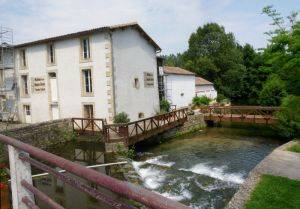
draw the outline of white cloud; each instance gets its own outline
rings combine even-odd
[[[237,35],[237,39],[242,43],[249,42],[260,47],[265,44],[265,38],[262,34],[267,26],[267,22],[259,22],[257,17],[259,14],[247,12],[234,12],[227,10],[227,7],[233,4],[235,0],[213,0],[209,1],[201,0],[109,0],[91,0],[87,1],[79,0],[45,0],[41,1],[31,0],[0,0],[0,24],[13,28],[15,33],[15,39],[18,43],[61,34],[107,25],[138,21],[141,25],[157,42],[163,49],[165,53],[174,53],[182,51],[187,47],[187,42],[190,34],[200,26],[207,22],[216,21],[224,25],[227,31],[232,31]]]

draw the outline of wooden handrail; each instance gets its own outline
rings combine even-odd
[[[107,143],[111,140],[111,136],[110,130],[112,131],[120,137],[122,137],[124,141],[128,142],[128,139],[132,137],[138,137],[138,136],[160,128],[160,127],[164,127],[164,126],[178,121],[182,119],[186,119],[187,117],[187,108],[181,108],[170,112],[153,116],[138,120],[127,123],[109,124],[105,124],[104,127],[104,131]],[[122,130],[122,134],[120,130],[120,128]]]

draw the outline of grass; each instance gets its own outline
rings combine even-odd
[[[300,140],[297,140],[297,144],[296,144],[292,146],[287,149],[289,151],[300,153]]]
[[[263,175],[261,180],[252,193],[250,200],[246,204],[246,209],[300,209],[300,181],[288,179],[283,177],[267,175]]]

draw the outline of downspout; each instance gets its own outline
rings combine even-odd
[[[115,79],[114,74],[115,70],[114,59],[113,42],[112,32],[113,31],[109,30],[110,43],[111,49],[111,80],[112,92],[112,96],[113,112],[113,116],[117,115],[116,114],[116,104],[115,97],[116,99],[115,94],[116,96],[115,91]]]

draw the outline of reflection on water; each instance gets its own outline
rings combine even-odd
[[[79,191],[68,184],[66,184],[59,180],[49,175],[44,177],[38,177],[34,179],[34,184],[37,188],[45,193],[58,203],[67,209],[99,209],[112,208],[99,202],[88,195]],[[68,143],[58,146],[52,147],[47,150],[48,151],[75,162],[82,165],[86,166],[91,165],[102,164],[106,163],[103,147],[101,144],[90,142],[75,142],[73,143]],[[97,189],[107,195],[115,199],[119,199],[119,197],[113,193],[94,184],[68,173],[72,177],[92,187]],[[111,170],[110,167],[98,167],[94,169],[105,174],[109,175]],[[37,200],[38,205],[43,209],[50,209],[50,207],[41,201]],[[40,171],[35,171],[36,173],[40,173]]]
[[[196,208],[224,208],[227,203],[236,191],[238,187],[244,180],[250,171],[269,153],[275,148],[280,145],[278,141],[265,138],[255,137],[246,137],[239,134],[239,130],[219,128],[208,128],[204,132],[191,137],[186,137],[179,139],[175,139],[148,149],[144,150],[141,159],[132,163],[136,173],[136,178],[142,179],[142,184],[147,188],[155,191],[165,196]]]

